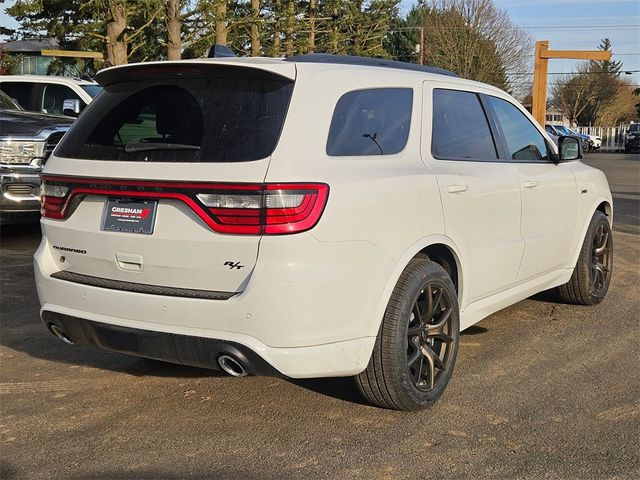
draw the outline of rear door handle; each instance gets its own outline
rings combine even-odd
[[[533,180],[528,180],[530,181],[524,181],[521,185],[525,188],[534,188],[538,186],[538,182]]]
[[[456,185],[449,185],[447,188],[448,193],[462,193],[467,191],[468,189],[468,185],[458,184]]]

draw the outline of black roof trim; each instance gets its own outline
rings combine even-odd
[[[328,54],[324,53],[314,53],[288,57],[283,60],[291,62],[352,65],[389,68],[422,72],[427,73],[458,77],[455,73],[435,67],[421,65],[405,62],[384,59],[356,56]]]
[[[215,44],[210,48],[208,54],[208,58],[232,58],[237,56],[230,48],[225,45]]]

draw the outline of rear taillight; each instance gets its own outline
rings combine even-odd
[[[69,187],[62,184],[54,184],[43,181],[41,187],[41,202],[42,206],[41,211],[42,215],[48,218],[61,219],[63,218],[63,210],[67,196],[69,192]]]
[[[254,192],[240,192],[232,190],[213,193],[201,193],[197,195],[198,200],[204,204],[214,216],[217,222],[217,231],[228,233],[251,234],[283,234],[300,232],[312,228],[320,218],[326,202],[328,191],[328,186],[323,184],[265,184],[258,190]]]
[[[72,204],[77,205],[83,195],[93,195],[158,199],[172,199],[184,202],[213,230],[220,233],[254,235],[272,235],[296,233],[312,229],[319,221],[327,201],[329,189],[328,185],[319,183],[251,184],[225,184],[170,182],[155,182],[53,177],[45,176],[43,180],[42,213],[45,218],[64,219],[70,214]]]

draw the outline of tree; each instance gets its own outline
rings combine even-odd
[[[18,67],[20,63],[20,55],[12,55],[0,48],[0,75],[9,75],[18,73]]]
[[[179,60],[181,57],[181,29],[182,21],[180,9],[181,7],[181,0],[167,0],[166,11],[167,41],[167,60]]]
[[[557,108],[573,123],[584,125],[612,125],[617,122],[617,118],[624,118],[628,112],[625,106],[629,103],[632,93],[628,84],[619,77],[623,62],[617,61],[591,61],[581,63],[573,73],[559,78],[552,88],[552,104]],[[608,38],[603,38],[598,49],[611,51],[612,46]],[[615,113],[618,108],[620,115]]]
[[[528,34],[522,29],[513,24],[507,12],[496,7],[492,0],[422,0],[409,13],[405,21],[399,22],[387,43],[387,49],[402,60],[416,61],[418,54],[416,47],[423,50],[424,59],[426,64],[450,70],[463,77],[492,84],[504,89],[525,88],[518,83],[519,75],[527,71],[531,63],[528,57],[532,50],[532,41]],[[424,42],[420,45],[418,31],[421,27],[424,32]]]
[[[82,8],[83,0],[21,0],[5,10],[6,12],[20,23],[20,29],[12,34],[12,40],[47,37],[56,39],[62,49],[100,51],[102,46],[100,41],[92,35],[100,31],[101,26],[94,23],[91,13]]]
[[[617,125],[622,122],[627,122],[635,119],[639,116],[636,108],[637,98],[634,94],[634,89],[627,80],[620,79],[619,87],[611,101],[601,107],[598,114],[598,123],[601,125]]]

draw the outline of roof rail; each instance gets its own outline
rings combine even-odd
[[[434,67],[421,65],[405,62],[377,58],[319,53],[312,53],[310,54],[298,55],[285,58],[284,61],[294,62],[309,63],[339,64],[346,65],[354,65],[375,67],[392,68],[406,70],[457,77],[458,75],[450,71]]]

